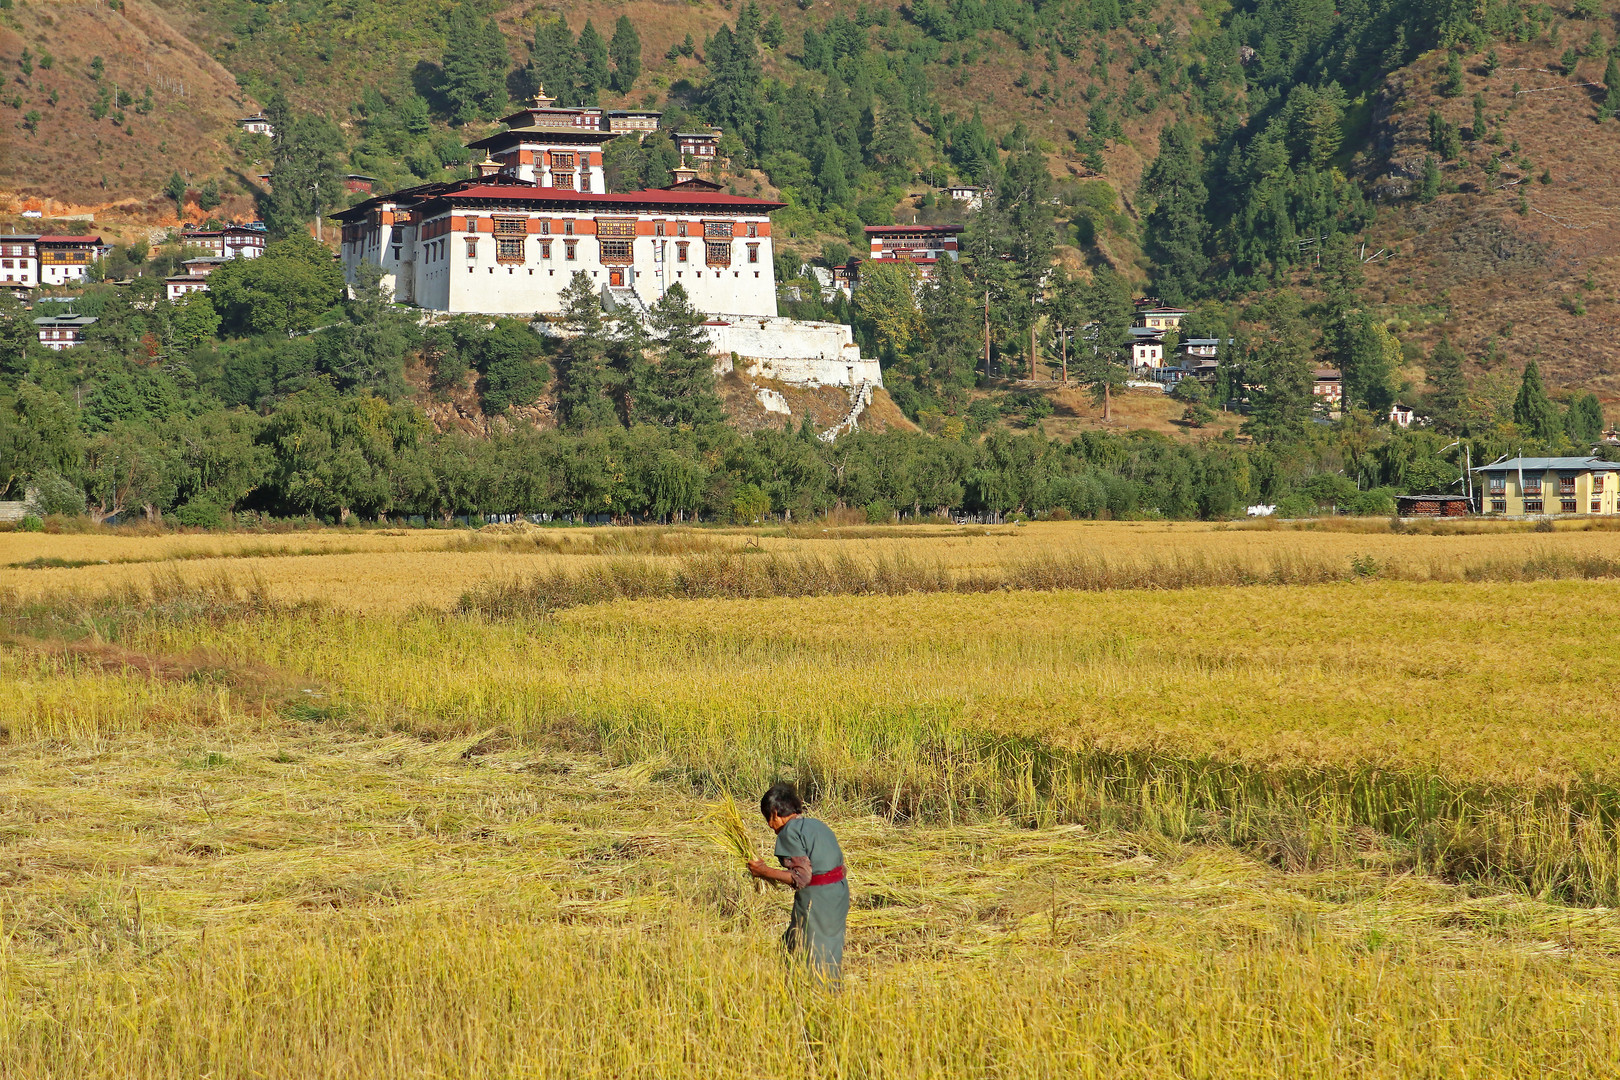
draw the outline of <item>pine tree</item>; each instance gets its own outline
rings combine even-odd
[[[629,93],[641,71],[641,39],[627,15],[621,15],[616,22],[614,33],[609,46],[609,52],[613,67],[612,88],[617,92],[623,94]]]
[[[1578,449],[1594,447],[1602,437],[1605,426],[1605,418],[1601,404],[1596,395],[1588,391],[1577,395],[1571,403],[1565,417],[1566,433]]]
[[[564,327],[572,335],[563,345],[558,382],[558,400],[566,425],[575,431],[618,426],[619,420],[610,395],[608,343],[598,290],[582,271],[575,273],[561,296],[564,308]]]
[[[577,81],[579,104],[596,104],[600,90],[608,86],[610,81],[609,58],[607,45],[588,18],[577,42]]]
[[[1513,421],[1535,439],[1545,443],[1555,441],[1563,430],[1562,420],[1556,407],[1547,396],[1536,363],[1532,360],[1526,364],[1513,409]]]
[[[1086,300],[1089,320],[1095,326],[1095,337],[1087,342],[1082,336],[1076,364],[1080,379],[1103,406],[1103,420],[1111,420],[1111,393],[1124,384],[1126,377],[1124,358],[1127,331],[1132,317],[1130,290],[1126,281],[1111,268],[1103,267],[1094,272],[1092,285]]]
[[[658,343],[658,361],[651,380],[654,388],[649,405],[665,424],[702,425],[721,421],[725,417],[715,386],[713,347],[703,329],[707,316],[693,305],[682,285],[677,282],[650,309],[651,330]]]
[[[1439,167],[1432,155],[1424,155],[1419,193],[1419,202],[1428,203],[1434,201],[1440,192],[1442,177]]]
[[[1162,296],[1173,303],[1183,303],[1201,290],[1209,262],[1205,252],[1207,191],[1202,181],[1196,155],[1196,136],[1188,125],[1178,122],[1161,130],[1159,154],[1143,176],[1141,198],[1154,204],[1146,219],[1146,251],[1155,264],[1155,281]]]
[[[316,216],[339,204],[344,193],[338,159],[345,143],[341,131],[326,117],[295,113],[278,91],[266,104],[265,113],[273,125],[271,191],[265,217],[267,232],[274,239],[304,234]]]
[[[1601,113],[1604,118],[1620,114],[1620,53],[1612,52],[1608,58],[1602,80],[1606,90],[1606,94]]]
[[[444,74],[444,91],[456,122],[463,124],[494,115],[505,102],[505,76],[508,64],[504,37],[493,18],[481,25],[469,7],[462,5],[453,9],[449,17],[442,66]]]
[[[580,103],[577,94],[577,56],[574,38],[562,16],[543,18],[537,23],[528,72],[528,83],[537,90],[542,90],[562,105],[575,105]]]
[[[1461,93],[1463,88],[1463,71],[1460,58],[1454,50],[1447,50],[1447,60],[1442,78],[1438,88],[1442,96],[1453,97]]]
[[[199,193],[198,206],[205,211],[211,211],[219,206],[221,202],[221,198],[217,181],[212,178],[205,182]]]
[[[171,175],[164,188],[164,193],[176,206],[177,217],[184,215],[184,200],[187,190],[187,184],[177,169]]]
[[[1452,434],[1462,429],[1467,419],[1467,384],[1462,353],[1443,334],[1431,354],[1425,367],[1429,410],[1441,431]]]
[[[889,173],[897,177],[909,177],[916,151],[913,136],[913,121],[905,100],[904,90],[896,80],[884,84],[881,96],[881,113],[872,147],[874,160]]]

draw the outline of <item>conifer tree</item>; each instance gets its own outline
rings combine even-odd
[[[715,385],[713,348],[703,329],[707,316],[693,305],[682,285],[677,282],[650,309],[651,330],[658,344],[658,360],[651,379],[652,389],[646,406],[664,423],[698,425],[721,421],[724,415]]]
[[[1601,113],[1602,119],[1620,114],[1620,50],[1609,54],[1602,80],[1607,91]]]
[[[632,88],[641,71],[641,42],[638,34],[627,15],[621,15],[616,22],[614,33],[609,46],[609,52],[613,67],[612,89],[621,94],[628,93]]]
[[[1537,365],[1533,360],[1527,363],[1522,376],[1521,385],[1513,407],[1513,421],[1535,439],[1544,442],[1554,441],[1562,433],[1563,424],[1557,408],[1547,396]]]
[[[1184,303],[1200,291],[1209,262],[1205,252],[1207,194],[1196,157],[1196,136],[1188,125],[1178,122],[1161,130],[1159,154],[1143,176],[1141,198],[1154,204],[1146,219],[1146,251],[1155,264],[1155,282],[1163,298],[1173,303]]]
[[[565,424],[576,431],[618,426],[619,420],[609,393],[610,375],[606,329],[598,291],[583,271],[576,271],[561,297],[564,308],[564,326],[572,336],[564,343],[559,366],[558,399]]]
[[[317,215],[338,204],[343,191],[338,156],[343,146],[342,132],[326,117],[295,113],[282,95],[277,91],[266,104],[265,113],[273,125],[271,191],[264,219],[271,238],[277,239],[304,233]]]
[[[537,23],[528,71],[529,85],[537,90],[542,90],[561,105],[575,105],[580,103],[577,94],[577,56],[574,38],[562,16],[543,18]]]
[[[1111,420],[1111,397],[1114,390],[1123,386],[1126,379],[1124,360],[1125,339],[1132,315],[1129,285],[1121,276],[1107,266],[1095,271],[1087,299],[1089,321],[1095,326],[1095,337],[1089,341],[1082,339],[1076,364],[1081,382],[1089,387],[1093,395],[1103,406],[1103,420]]]
[[[579,104],[597,104],[600,90],[608,86],[611,78],[607,45],[588,18],[577,42],[577,83]]]
[[[1566,432],[1577,449],[1590,449],[1602,438],[1605,425],[1605,419],[1601,403],[1594,393],[1588,391],[1577,395],[1571,403],[1565,417]]]
[[[442,64],[445,96],[451,107],[453,119],[462,124],[496,115],[506,103],[505,78],[509,60],[503,35],[493,17],[481,25],[469,7],[462,5],[453,9],[450,15]]]
[[[1464,372],[1464,356],[1443,334],[1431,354],[1426,365],[1426,383],[1429,388],[1428,406],[1437,426],[1445,433],[1455,433],[1465,425],[1467,409],[1467,384]]]

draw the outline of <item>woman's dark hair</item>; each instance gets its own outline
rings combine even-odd
[[[784,781],[776,782],[765,792],[760,801],[760,809],[763,817],[769,820],[772,816],[786,818],[803,812],[804,805],[792,783]]]

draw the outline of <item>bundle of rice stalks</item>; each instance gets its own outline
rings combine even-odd
[[[744,822],[736,804],[729,792],[723,792],[723,800],[711,810],[710,820],[714,827],[711,837],[728,855],[738,860],[744,867],[759,856],[757,845]],[[764,880],[753,877],[755,892],[763,892],[765,885]]]

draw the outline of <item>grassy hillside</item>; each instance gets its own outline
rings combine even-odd
[[[0,67],[7,75],[0,96],[0,126],[9,150],[0,156],[0,206],[14,199],[16,208],[67,214],[94,211],[102,220],[174,221],[174,204],[158,194],[175,169],[199,183],[210,177],[228,181],[227,168],[244,163],[231,146],[237,133],[234,121],[249,104],[230,73],[146,0],[122,0],[116,7],[87,1],[47,4],[20,2],[0,12]]]
[[[1520,369],[1532,358],[1556,385],[1588,387],[1610,402],[1620,400],[1620,304],[1620,204],[1612,180],[1620,166],[1620,145],[1613,120],[1600,125],[1602,58],[1581,58],[1573,73],[1563,70],[1559,45],[1497,45],[1499,65],[1492,74],[1478,60],[1466,65],[1461,93],[1441,94],[1443,56],[1427,55],[1390,78],[1379,99],[1375,155],[1366,168],[1376,192],[1393,199],[1416,193],[1429,146],[1429,110],[1460,129],[1462,154],[1441,170],[1447,185],[1457,189],[1425,203],[1409,197],[1391,205],[1368,235],[1368,254],[1387,246],[1395,256],[1368,264],[1373,299],[1381,301],[1408,343],[1429,348],[1443,332],[1471,358],[1476,396],[1512,399]],[[1486,132],[1473,134],[1475,94],[1483,95]],[[1572,22],[1564,44],[1581,44]],[[1494,178],[1486,169],[1493,157],[1501,163]]]

